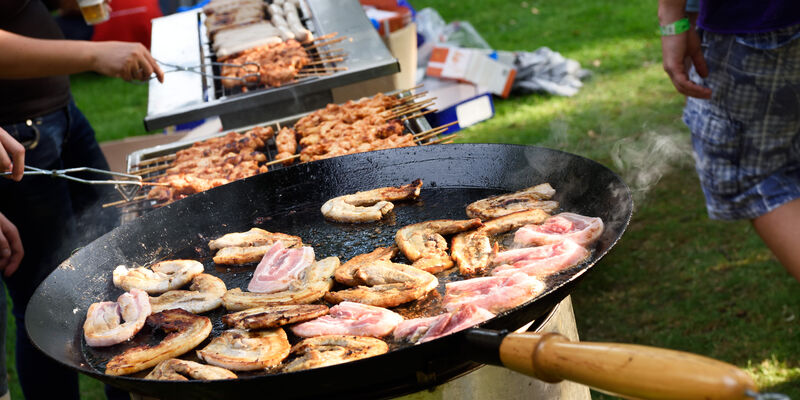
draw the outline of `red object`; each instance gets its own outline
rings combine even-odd
[[[100,24],[94,25],[93,41],[116,41],[139,42],[149,49],[151,41],[151,19],[163,16],[157,0],[114,0],[111,4],[111,11],[109,20]]]
[[[360,4],[364,6],[371,6],[381,10],[395,12],[397,16],[382,20],[379,21],[380,25],[378,29],[379,33],[384,36],[388,36],[388,34],[404,27],[410,23],[412,19],[411,11],[408,7],[398,6],[396,0],[360,0]]]

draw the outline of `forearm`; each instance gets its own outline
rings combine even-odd
[[[686,5],[686,0],[659,0],[658,5],[658,17],[660,25],[667,25],[685,17],[686,15],[685,9]]]
[[[96,62],[94,43],[85,41],[33,39],[0,30],[0,54],[13,56],[6,56],[0,57],[0,78],[26,78],[70,74],[93,70]]]

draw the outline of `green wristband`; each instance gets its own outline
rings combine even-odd
[[[662,36],[678,35],[685,32],[689,30],[690,24],[688,18],[684,18],[669,24],[660,26],[660,32]]]

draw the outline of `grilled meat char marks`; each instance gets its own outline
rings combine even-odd
[[[487,220],[496,218],[516,212],[534,209],[540,209],[549,213],[558,208],[558,202],[550,200],[555,195],[555,191],[547,182],[539,185],[524,189],[516,192],[490,197],[474,202],[467,206],[466,211],[467,215],[471,218],[479,218],[482,220]]]
[[[438,279],[432,274],[408,265],[384,261],[376,261],[360,266],[355,273],[355,280],[364,284],[350,289],[325,293],[325,300],[332,303],[339,303],[343,301],[351,301],[381,307],[392,307],[421,298],[438,286]]]
[[[161,330],[167,333],[166,337],[158,344],[154,346],[143,345],[129,349],[114,357],[107,363],[105,373],[109,375],[125,375],[144,370],[153,366],[162,361],[182,355],[194,348],[207,338],[211,331],[212,325],[209,318],[193,314],[181,309],[172,309],[151,315],[146,319],[146,324],[153,329]]]
[[[282,328],[276,328],[262,331],[248,331],[233,329],[222,332],[219,336],[212,339],[208,346],[197,352],[198,357],[210,364],[236,371],[249,371],[276,366],[289,355],[291,347],[286,334]]]
[[[382,340],[370,337],[343,335],[326,335],[305,339],[294,346],[291,352],[296,357],[285,364],[282,369],[283,372],[293,372],[308,369],[334,365],[383,354],[388,351],[388,345]]]
[[[469,220],[439,220],[427,221],[406,226],[397,231],[395,240],[399,248],[408,259],[414,263],[411,265],[431,273],[436,273],[454,266],[453,261],[447,252],[448,246],[446,241],[442,235],[454,234],[482,226],[481,220],[474,218]]]
[[[213,259],[216,264],[227,265],[237,265],[260,261],[270,248],[275,242],[280,242],[287,248],[303,247],[301,237],[274,232],[270,232],[259,228],[253,228],[246,232],[242,232],[230,233],[209,242],[209,249],[217,251]]]
[[[177,289],[187,284],[196,276],[204,271],[203,263],[193,260],[166,260],[152,265],[150,269],[143,267],[129,269],[123,265],[117,266],[113,272],[113,281],[114,285],[124,290],[129,291],[134,288],[143,290],[149,294],[157,294],[172,290]]]
[[[401,322],[396,328],[393,334],[394,339],[404,341],[415,343],[417,342],[422,343],[469,328],[494,317],[494,314],[474,304],[466,304],[451,312],[432,317],[411,319]]]
[[[337,197],[329,200],[322,205],[321,211],[325,218],[333,221],[353,223],[370,222],[378,221],[395,207],[392,201],[415,199],[419,197],[421,187],[423,183],[419,178],[410,184],[394,187],[384,187]]]
[[[193,313],[203,313],[219,307],[222,303],[221,299],[226,291],[225,283],[219,278],[209,274],[202,273],[194,277],[190,290],[171,290],[157,297],[150,297],[149,302],[154,312],[159,312],[167,309],[180,308]]]
[[[323,305],[278,305],[274,306],[269,306],[252,308],[223,316],[222,320],[225,324],[234,328],[249,330],[252,329],[260,329],[273,328],[295,323],[307,321],[321,316],[327,314],[329,310],[327,306]]]
[[[155,380],[186,381],[190,379],[203,380],[236,379],[238,375],[226,369],[214,366],[206,365],[191,361],[172,358],[159,363],[144,379]]]

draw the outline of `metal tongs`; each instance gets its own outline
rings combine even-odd
[[[24,175],[47,175],[58,178],[62,178],[81,183],[97,185],[100,184],[113,184],[126,201],[131,201],[144,184],[150,184],[143,182],[141,176],[115,172],[88,167],[82,167],[54,170],[47,170],[25,165]],[[78,172],[91,172],[129,179],[131,180],[99,180],[85,179],[69,175]],[[11,172],[1,172],[0,176],[4,176],[11,175]]]
[[[171,69],[162,71],[166,74],[170,72],[190,72],[194,73],[217,80],[230,80],[239,81],[246,84],[258,83],[260,78],[260,64],[255,62],[246,62],[242,64],[235,64],[219,62],[206,62],[200,65],[190,66],[183,66],[164,62],[156,59],[156,62]],[[229,77],[210,74],[201,70],[205,65],[218,66],[222,67],[225,66],[239,68],[247,68],[251,66],[256,68],[245,71],[253,71],[241,77]],[[150,79],[156,78],[155,74]]]

